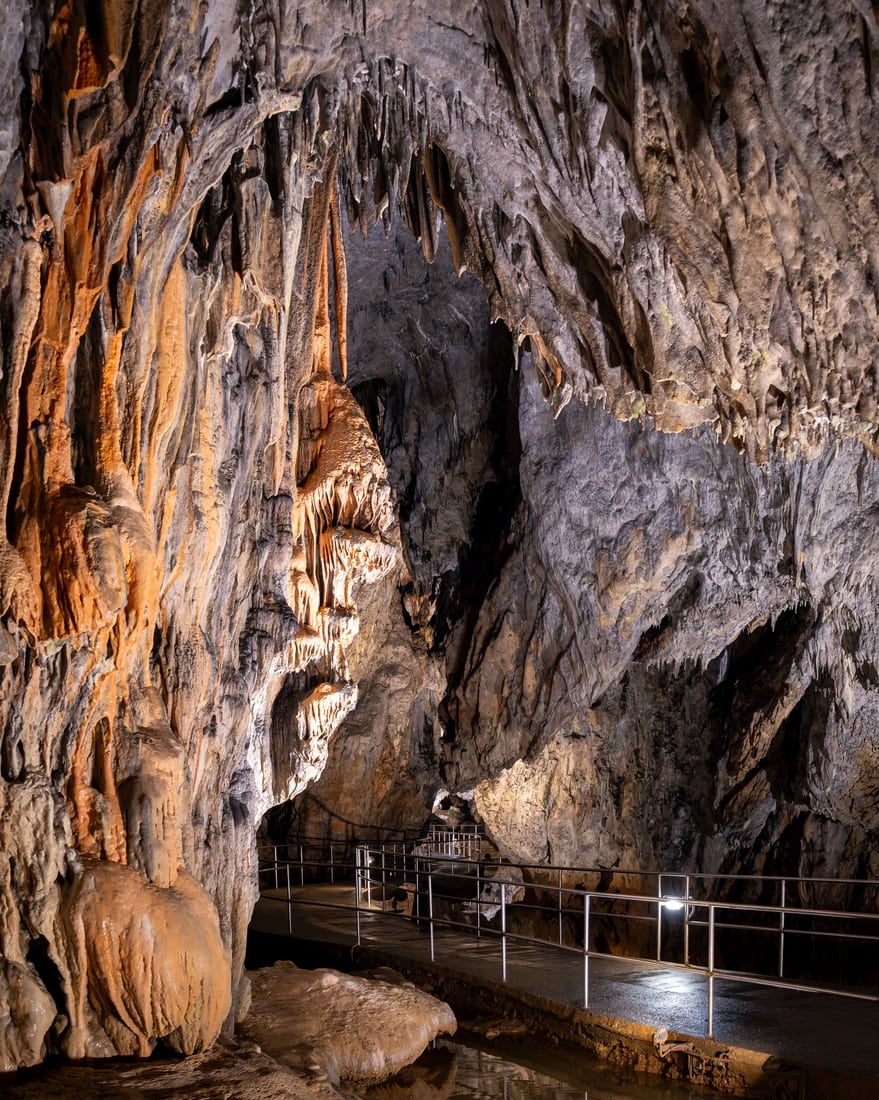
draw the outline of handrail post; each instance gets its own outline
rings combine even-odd
[[[684,962],[685,966],[690,966],[689,955],[689,927],[690,907],[689,903],[691,890],[690,874],[685,875],[685,882],[684,901],[685,905],[684,916]]]
[[[482,887],[481,880],[481,862],[477,862],[476,871],[476,903],[477,925],[477,938],[481,938],[481,914],[482,906],[481,891]]]
[[[279,886],[278,873],[278,848],[276,844],[273,847],[274,870],[275,884],[275,889],[277,890]]]
[[[381,850],[381,866],[382,888],[382,894],[381,898],[383,911],[386,907],[387,897],[386,872],[386,862],[385,847],[383,843]]]
[[[300,885],[304,886],[305,882],[304,867],[304,856],[303,845],[300,841],[298,848],[299,848],[300,879]]]
[[[590,946],[590,923],[591,897],[589,893],[584,893],[584,1008],[588,1008],[589,1002],[589,968]]]
[[[292,900],[290,877],[290,866],[289,861],[286,864],[286,887],[287,901],[288,923],[288,934],[292,937],[293,931]]]
[[[563,942],[563,924],[562,901],[562,872],[560,867],[558,873],[558,943],[561,948]]]
[[[662,882],[663,876],[659,873],[657,887],[657,895],[658,899],[657,904],[657,952],[656,956],[657,962],[661,962],[662,932]]]
[[[433,914],[433,904],[432,881],[433,867],[430,861],[428,867],[428,913],[430,946],[430,954],[431,962],[434,962],[435,958],[434,927]]]
[[[781,901],[779,949],[779,978],[783,978],[784,960],[785,923],[786,895],[786,881],[782,878],[781,887]]]
[[[507,956],[506,933],[506,917],[505,896],[506,892],[504,883],[501,881],[501,943],[502,965],[502,979],[505,983],[507,979]]]
[[[362,850],[359,846],[355,848],[355,901],[356,943],[359,946],[361,942],[361,913],[360,898],[362,878],[361,869],[361,862]]]
[[[713,903],[709,903],[709,930],[708,973],[708,1007],[707,1038],[713,1039],[714,1009],[714,992],[715,938],[715,907]]]
[[[372,905],[371,896],[371,864],[372,860],[371,849],[367,846],[364,851],[365,859],[366,890],[367,896],[367,907],[371,909]]]
[[[334,882],[334,846],[332,841],[330,841],[329,849],[329,853],[330,859],[329,858],[330,868],[330,881],[332,885]]]

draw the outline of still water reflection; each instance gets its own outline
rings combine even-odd
[[[719,1093],[686,1085],[660,1081],[642,1074],[628,1074],[604,1063],[595,1062],[576,1052],[567,1052],[525,1040],[516,1040],[515,1050],[494,1047],[490,1050],[457,1042],[442,1041],[391,1082],[363,1093],[367,1100],[523,1100],[717,1100]]]

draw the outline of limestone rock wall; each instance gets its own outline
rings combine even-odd
[[[385,243],[349,241],[351,377],[373,376],[353,388],[374,424],[400,502],[401,540],[412,574],[402,593],[413,637],[441,667],[445,690],[419,757],[392,731],[404,716],[420,716],[380,664],[372,683],[380,701],[393,699],[393,722],[380,707],[354,711],[341,726],[322,777],[295,801],[294,832],[356,835],[356,824],[420,829],[437,790],[475,791],[474,806],[509,859],[611,866],[874,875],[877,717],[874,549],[879,467],[859,444],[831,445],[817,457],[781,457],[757,467],[707,429],[677,436],[644,429],[573,400],[556,416],[526,358],[515,371],[508,336],[490,331],[488,317],[438,257],[430,269],[420,267],[403,237]],[[387,302],[359,272],[362,254],[390,291]],[[423,296],[416,329],[402,281]],[[440,342],[433,334],[452,318],[452,334]],[[398,760],[397,782],[389,783],[388,758]],[[427,353],[432,368],[425,378],[420,357]]]
[[[352,231],[345,240],[349,281],[349,381],[381,447],[399,518],[404,572],[371,589],[368,601],[361,600],[363,628],[349,651],[353,676],[360,685],[358,706],[344,720],[329,747],[327,765],[320,777],[297,798],[291,811],[285,808],[273,813],[269,833],[281,842],[287,834],[344,839],[368,836],[371,826],[415,834],[428,818],[438,782],[443,733],[442,704],[447,688],[446,642],[462,614],[478,614],[483,586],[491,575],[480,563],[481,554],[494,545],[496,517],[506,507],[502,485],[509,456],[506,441],[513,344],[508,333],[492,333],[483,288],[471,275],[456,276],[447,238],[439,237],[434,262],[428,265],[412,235],[401,225],[387,235],[380,224],[364,239]]]
[[[3,1067],[31,1064],[53,1047],[75,1058],[149,1052],[158,1041],[186,1054],[210,1044],[247,996],[241,984],[246,927],[256,893],[254,833],[265,808],[303,787],[322,767],[328,737],[357,700],[345,653],[358,628],[356,588],[376,581],[397,564],[396,536],[383,463],[363,415],[332,371],[331,313],[344,375],[344,286],[333,151],[317,104],[302,112],[302,90],[243,93],[245,47],[264,54],[270,25],[224,58],[226,27],[168,4],[139,7],[76,5],[23,13],[17,48],[27,81],[8,101],[20,127],[5,167],[3,259],[8,289],[3,299],[2,574],[3,639],[0,948],[5,959]],[[231,10],[220,21],[244,29]]]
[[[860,828],[872,797],[873,691],[871,461],[843,439],[875,445],[877,364],[876,15],[855,0],[829,0],[805,14],[796,1],[535,4],[515,0],[370,2],[11,0],[0,31],[0,926],[3,1068],[38,1060],[49,1046],[73,1055],[146,1052],[158,1039],[183,1052],[208,1044],[240,1002],[244,933],[255,890],[253,838],[260,815],[319,775],[331,736],[355,705],[360,672],[377,683],[379,663],[357,639],[361,618],[394,639],[410,714],[379,723],[412,746],[411,806],[425,804],[421,780],[441,755],[446,782],[473,783],[542,752],[592,711],[616,730],[624,668],[639,653],[647,682],[688,659],[720,671],[762,638],[777,705],[728,685],[739,729],[704,757],[705,775],[723,775],[715,813],[733,832],[764,789],[765,762],[787,746],[847,763],[789,791],[788,801]],[[378,390],[361,374],[362,414],[344,384],[349,357],[342,229],[401,214],[431,259],[444,221],[456,270],[471,269],[512,338],[474,383],[449,382],[464,406],[489,410],[489,430],[426,416],[438,459],[455,456],[448,486],[419,473],[409,505],[396,478],[425,457],[404,452],[386,477]],[[589,511],[575,491],[590,455],[608,480]],[[441,489],[463,518],[451,533],[421,503]],[[702,429],[674,444],[641,430],[649,418],[663,430]],[[407,398],[437,403],[426,364]],[[766,468],[722,454],[711,430]],[[734,512],[712,550],[722,502]],[[636,422],[622,429],[589,403]]]
[[[452,789],[476,786],[476,805],[505,850],[520,857],[592,865],[774,871],[875,876],[877,710],[874,547],[879,465],[857,445],[828,449],[820,458],[751,466],[708,433],[675,437],[645,433],[572,403],[552,425],[539,394],[526,386],[522,397],[521,542],[490,593],[469,644],[466,672],[453,700],[458,734],[445,755]]]

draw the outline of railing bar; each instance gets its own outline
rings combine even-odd
[[[770,988],[841,997],[879,1003],[879,994],[868,994],[832,987],[810,985],[751,975],[729,970],[715,969],[714,974],[717,979],[766,986]],[[674,970],[695,975],[708,973],[707,968],[694,964],[686,965],[664,961],[660,964],[653,959],[646,959],[635,956],[622,956],[590,949],[590,958],[600,958],[625,964],[634,964],[661,970]],[[546,947],[553,950],[560,950],[571,954],[582,953],[580,949],[564,945],[560,947],[537,939],[506,931],[505,936],[507,940]],[[296,904],[319,909],[334,909],[349,911],[352,906],[323,900],[300,898],[296,897]],[[286,904],[286,898],[263,895],[266,900]],[[456,922],[447,922],[450,928],[467,928],[472,927]],[[491,929],[485,931],[501,939],[501,933]],[[388,914],[374,913],[375,918]]]
[[[689,872],[690,878],[705,881],[731,881],[784,882],[804,884],[825,885],[879,886],[879,880],[852,878],[838,878],[807,876],[730,874],[703,872]],[[667,876],[685,877],[687,873],[628,868],[578,867],[550,864],[519,864],[519,866],[536,868],[542,871],[554,871],[561,870],[575,873],[612,874],[619,877],[657,877],[661,874]],[[323,845],[328,838],[316,835],[302,834],[301,841],[313,840]],[[387,841],[388,845],[404,843],[421,843],[429,838],[422,838],[408,841]],[[270,844],[257,845],[257,851],[267,851],[274,847]],[[355,847],[359,842],[352,840],[351,847]],[[475,834],[481,841],[481,833]]]
[[[786,924],[784,930],[786,936],[799,936],[821,938],[856,940],[873,943],[879,942],[879,936],[870,934],[841,931],[837,932],[792,928]],[[780,928],[771,926],[738,924],[720,922],[716,922],[716,928],[725,930],[767,933],[777,936]],[[708,921],[691,919],[690,926],[708,928]],[[624,914],[613,915],[622,918]]]
[[[708,900],[691,898],[689,904],[693,909],[712,908],[729,912],[757,912],[769,914],[784,913],[787,918],[802,917],[812,917],[832,920],[879,921],[879,913],[868,913],[851,910],[806,909],[747,903]],[[657,898],[651,895],[612,893],[608,892],[590,892],[593,898],[614,902],[642,902],[646,905],[656,904]],[[638,914],[616,913],[606,910],[601,915],[629,919],[654,920],[654,918]],[[495,877],[494,881],[515,887],[523,886],[520,882]],[[839,936],[849,934],[806,930],[806,934]],[[759,929],[765,927],[728,924],[723,927],[746,929],[752,927]],[[539,889],[554,892],[557,888],[549,884],[539,884]],[[519,903],[524,908],[540,909],[539,904]],[[786,932],[793,934],[804,931],[786,926]],[[304,866],[317,867],[322,865],[316,862],[306,861]],[[692,918],[691,924],[703,925],[707,922]],[[577,894],[583,892],[564,888],[565,893]],[[286,866],[290,861],[278,860],[279,866]],[[382,880],[370,877],[371,881],[378,883]],[[765,926],[766,931],[774,930],[769,926]]]
[[[788,981],[780,981],[776,979],[764,978],[754,975],[743,974],[733,971],[715,970],[716,976],[725,980],[765,986],[773,988],[825,995],[879,1003],[879,995],[873,994],[860,993],[850,990],[821,986],[816,986]]]

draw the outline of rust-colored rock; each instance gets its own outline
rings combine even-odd
[[[208,895],[189,875],[180,872],[171,886],[161,888],[146,882],[137,872],[111,860],[85,863],[64,906],[63,921],[72,992],[68,1005],[72,1016],[64,1041],[65,1054],[76,1059],[108,1053],[149,1055],[158,1039],[184,1055],[199,1051],[216,1039],[231,1005],[229,953],[222,941],[216,911]],[[102,1050],[102,1034],[108,1041]]]

